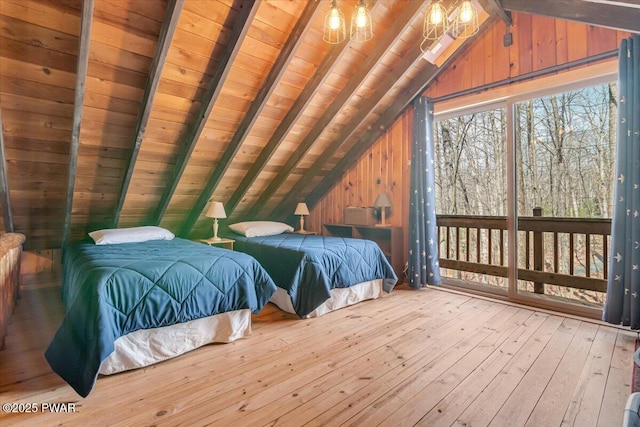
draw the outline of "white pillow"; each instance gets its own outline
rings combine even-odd
[[[291,232],[295,229],[287,224],[279,222],[269,221],[247,221],[229,225],[229,228],[236,233],[243,235],[246,237],[254,237],[276,235],[286,232]]]
[[[161,227],[153,226],[140,226],[142,227],[137,227],[114,229],[109,229],[97,230],[89,233],[89,236],[94,240],[96,245],[115,244],[137,242],[142,242],[152,240],[171,240],[176,236],[169,231]]]

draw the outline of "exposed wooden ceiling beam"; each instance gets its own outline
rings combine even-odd
[[[2,205],[2,210],[4,229],[7,232],[14,232],[14,227],[12,213],[9,185],[7,175],[7,170],[5,154],[5,150],[3,132],[3,125],[1,111],[0,109],[0,202]]]
[[[192,153],[201,134],[229,73],[260,5],[263,0],[257,0],[250,2],[239,2],[241,9],[233,26],[228,42],[219,60],[219,65],[211,79],[201,102],[200,108],[194,121],[188,131],[184,143],[180,144],[182,149],[179,153],[173,172],[154,214],[152,223],[159,224],[177,187],[181,177],[185,170]]]
[[[312,179],[319,174],[326,163],[337,149],[356,134],[357,130],[371,113],[376,109],[385,96],[402,76],[420,61],[423,54],[417,44],[413,49],[405,54],[403,60],[398,66],[395,72],[388,75],[383,82],[377,85],[377,89],[371,97],[351,119],[339,135],[325,151],[325,153],[318,158],[293,187],[286,197],[278,205],[277,211],[280,217],[286,217],[291,205],[300,201],[299,196]],[[387,109],[385,113],[363,136],[359,137],[358,146],[363,145],[370,146],[369,139],[371,134],[379,135],[383,133],[390,124],[385,121],[389,111],[393,111],[394,120],[397,115],[396,110],[402,111],[410,101],[399,97],[394,103],[393,108]],[[437,66],[424,62],[428,66],[421,74],[431,75],[437,70]],[[423,87],[422,79],[416,78],[421,82],[418,87]]]
[[[366,78],[387,53],[396,38],[404,33],[417,12],[424,6],[422,2],[408,2],[406,6],[390,28],[389,27],[374,49],[367,55],[367,59],[349,81],[340,93],[323,114],[284,165],[280,167],[278,173],[248,212],[246,217],[253,218],[262,211],[269,199],[288,177],[326,128],[334,119],[340,111],[358,89]],[[394,72],[384,80],[391,83],[383,88],[379,86],[376,91],[374,97],[378,96],[382,97],[393,84],[398,76]],[[368,104],[362,106],[358,111],[358,116],[369,113]],[[407,69],[414,61],[406,65]],[[341,139],[338,145],[345,140]],[[405,68],[400,72],[404,74]],[[333,151],[329,148],[328,153]],[[400,64],[399,69],[404,66]]]
[[[157,88],[159,84],[162,72],[178,21],[184,4],[184,0],[169,0],[160,32],[155,54],[152,62],[150,68],[149,76],[141,103],[137,121],[133,135],[133,139],[128,157],[120,190],[114,213],[113,224],[115,228],[118,224],[119,220],[140,148],[150,115]]]
[[[587,24],[640,33],[640,9],[636,3],[630,2],[628,7],[621,2],[598,2],[582,0],[501,0],[502,7],[506,10],[548,16]]]
[[[396,97],[396,101],[363,136],[359,138],[358,143],[352,147],[349,151],[312,190],[305,199],[311,210],[316,204],[366,151],[372,145],[380,138],[416,96],[421,95],[431,82],[454,60],[457,55],[452,55],[441,68],[425,62],[419,76],[412,80],[409,86],[400,92]],[[292,200],[287,203],[280,203],[278,218],[288,217],[293,210],[291,206],[297,200]],[[457,52],[462,52],[474,39],[466,39]],[[490,24],[494,19],[489,18],[481,25],[481,29]],[[322,164],[326,163],[329,157],[324,157]],[[294,190],[289,194],[295,194]]]
[[[272,135],[247,173],[225,206],[228,216],[231,216],[235,208],[264,168],[293,126],[301,115],[308,104],[329,75],[330,70],[343,54],[346,50],[348,43],[341,43],[333,47],[325,57],[311,79],[307,83],[286,115]]]
[[[235,156],[258,117],[285,72],[287,67],[301,45],[304,35],[310,27],[309,23],[312,22],[319,10],[320,2],[308,2],[287,40],[274,64],[226,149],[212,174],[208,180],[199,198],[190,210],[190,214],[183,225],[181,235],[187,236],[190,232]]]
[[[505,11],[499,1],[500,0],[478,0],[480,4],[485,11],[491,15],[496,15],[500,17],[504,23],[508,26],[512,25],[512,21],[511,12]]]
[[[64,225],[62,241],[62,247],[65,246],[69,239],[70,232],[74,193],[81,124],[82,120],[83,106],[87,72],[88,66],[92,19],[94,4],[94,0],[85,0],[82,4],[81,29],[79,41],[80,43],[77,60],[77,66],[72,130],[69,158],[68,181]]]

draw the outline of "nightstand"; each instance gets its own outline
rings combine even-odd
[[[311,235],[317,235],[317,232],[313,231],[306,230],[302,231],[300,230],[296,230],[292,232],[296,234]]]
[[[207,239],[198,239],[198,242],[204,243],[209,245],[212,246],[217,246],[231,250],[233,250],[233,247],[235,240],[226,238],[219,238],[217,239],[211,238]]]

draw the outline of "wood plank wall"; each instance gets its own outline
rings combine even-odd
[[[0,103],[2,107],[3,130],[7,168],[11,186],[13,216],[15,228],[29,237],[24,246],[29,249],[32,237],[42,241],[44,248],[59,246],[62,239],[61,231],[65,216],[66,178],[69,161],[69,143],[71,136],[81,1],[73,0],[63,2],[15,0],[1,0],[0,5],[0,49],[2,53],[0,64]]]
[[[618,49],[622,39],[629,37],[631,33],[618,31],[540,16],[514,12],[512,25],[508,30],[504,22],[497,20],[482,33],[477,36],[477,40],[448,67],[447,71],[440,75],[426,91],[424,95],[434,98],[440,97],[487,84],[497,82],[579,60]],[[513,44],[508,47],[503,47],[503,37],[509,31],[513,36]]]
[[[42,250],[23,251],[21,258],[21,289],[26,290],[47,287],[59,286],[61,274],[61,249],[44,249]]]
[[[629,33],[521,13],[513,13],[513,24],[509,29],[513,36],[513,45],[503,48],[503,37],[507,30],[505,23],[497,19],[454,61],[442,73],[425,91],[425,95],[434,98],[489,84],[617,49],[622,39],[629,37]],[[343,223],[345,206],[371,206],[379,191],[388,191],[392,198],[393,208],[388,222],[392,225],[402,227],[406,249],[408,229],[408,211],[412,125],[412,108],[410,107],[394,124],[343,177],[312,210],[307,220],[308,228],[320,232],[324,223]]]

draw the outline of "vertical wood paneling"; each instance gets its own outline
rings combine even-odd
[[[574,61],[583,58],[587,56],[587,26],[573,22],[567,22],[567,41],[568,61]]]
[[[511,77],[528,73],[533,70],[533,55],[532,16],[527,14],[516,14],[513,21],[516,22],[516,30],[514,34],[514,38],[517,42],[512,45],[510,49],[510,54],[511,62],[514,63],[514,69],[512,72]]]
[[[556,56],[555,33],[555,22],[553,18],[541,17],[536,16],[532,22],[532,36],[534,41],[533,58],[533,71],[541,70],[555,65]]]
[[[492,42],[490,46],[493,52],[493,81],[499,81],[508,78],[510,74],[509,59],[509,47],[504,47],[503,38],[506,31],[505,24],[501,21],[499,21],[492,26],[492,30],[489,34]]]
[[[617,36],[616,32],[600,27],[587,26],[587,36],[588,40],[587,45],[587,56],[592,56],[601,53],[617,49],[619,46],[617,40]]]
[[[568,53],[569,47],[567,43],[567,26],[568,22],[561,20],[555,20],[555,28],[556,62],[558,64],[562,64],[568,62]]]
[[[497,19],[477,37],[473,44],[454,61],[450,65],[426,91],[426,95],[432,98],[436,98],[491,83],[502,81],[552,67],[607,52],[617,49],[621,40],[630,36],[628,32],[619,31],[567,21],[556,20],[547,17],[522,13],[513,13],[513,24],[509,29],[513,36],[513,44],[507,48],[503,47],[502,40],[505,33],[505,24]]]
[[[480,85],[485,81],[485,71],[484,67],[479,65],[485,62],[487,57],[488,45],[490,39],[485,31],[479,35],[477,40],[478,48],[470,51],[471,64],[475,65],[476,72],[471,73],[471,84],[473,88]]]
[[[410,107],[387,131],[358,161],[328,193],[312,208],[311,213],[307,220],[307,229],[321,232],[323,223],[342,223],[344,219],[344,208],[348,206],[368,207],[372,206],[379,192],[386,191],[391,198],[393,207],[388,211],[387,222],[393,226],[398,226],[406,230],[408,223],[408,216],[407,209],[409,197],[410,168],[409,163],[411,152],[412,111]],[[403,237],[406,248],[407,237],[405,232]]]

